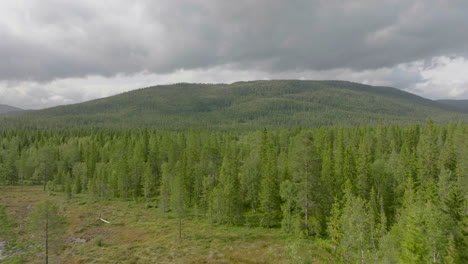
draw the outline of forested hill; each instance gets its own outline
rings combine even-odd
[[[8,113],[15,112],[23,111],[22,109],[7,105],[1,104],[0,105],[0,115]]]
[[[458,108],[459,108],[468,113],[468,100],[438,100],[437,102],[448,105]]]
[[[180,84],[156,86],[128,92],[110,97],[73,105],[62,106],[25,113],[15,117],[4,118],[0,124],[4,127],[83,127],[140,127],[179,128],[193,127],[204,128],[241,128],[313,126],[372,124],[379,121],[402,124],[423,121],[429,117],[438,122],[446,122],[450,120],[468,120],[468,115],[461,110],[405,92],[395,88],[371,86],[343,81],[318,81],[277,80],[273,81],[262,81],[240,82],[229,84]]]

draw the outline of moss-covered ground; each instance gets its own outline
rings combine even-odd
[[[46,193],[38,186],[16,186],[14,187],[0,187],[0,204],[6,205],[8,216],[17,224],[12,228],[19,244],[27,245],[31,237],[29,230],[29,216],[37,203],[47,199],[51,200],[59,205],[68,222],[63,248],[50,258],[52,263],[289,263],[297,259],[309,259],[311,263],[319,263],[317,256],[313,256],[311,249],[312,242],[299,245],[294,238],[278,229],[271,229],[214,225],[207,220],[190,217],[183,220],[182,229],[182,240],[178,236],[178,219],[167,213],[162,213],[159,209],[142,202],[114,200],[110,201],[94,200],[84,195],[66,199],[62,193]],[[24,263],[42,263],[42,254],[25,246],[25,251],[33,251],[24,255]],[[99,221],[99,217],[111,222],[110,224]]]

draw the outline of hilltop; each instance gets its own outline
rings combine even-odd
[[[301,126],[306,127],[336,125],[345,126],[374,124],[378,122],[405,124],[425,121],[428,117],[437,122],[447,122],[451,120],[468,120],[468,115],[458,108],[420,97],[395,88],[367,85],[343,81],[319,81],[275,80],[273,81],[261,81],[239,82],[231,84],[193,84],[183,83],[171,85],[162,85],[140,89],[109,97],[73,105],[60,106],[42,110],[28,112],[14,117],[6,118],[3,123],[7,126],[22,127],[59,128],[68,127],[102,127],[125,128],[139,127],[178,128],[196,127],[201,128],[228,128],[289,127]]]
[[[15,107],[7,105],[1,104],[0,105],[0,115],[9,113],[16,112],[24,111],[25,110]]]

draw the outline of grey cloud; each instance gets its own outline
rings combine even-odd
[[[433,56],[448,55],[459,55],[466,56],[468,39],[464,25],[468,24],[468,2],[461,0],[403,0],[381,1],[373,0],[351,1],[327,0],[259,0],[219,1],[215,0],[149,1],[74,1],[43,0],[39,1],[22,2],[21,8],[2,11],[11,13],[11,21],[0,20],[0,80],[25,80],[48,81],[55,79],[93,75],[112,76],[119,73],[130,74],[146,71],[159,74],[172,72],[179,69],[202,69],[225,65],[242,70],[248,69],[275,72],[346,68],[357,71],[387,67],[416,60],[430,60]]]
[[[161,74],[145,73],[130,75],[118,75],[110,77],[96,76],[89,76],[85,78],[71,78],[59,79],[45,83],[14,81],[0,81],[0,104],[6,104],[28,109],[35,109],[64,104],[77,103],[107,96],[139,88],[160,84],[167,84],[181,82],[210,83],[230,83],[238,81],[245,81],[263,79],[337,79],[363,83],[374,85],[399,87],[422,96],[433,99],[448,98],[466,98],[468,94],[468,78],[464,70],[468,65],[468,61],[461,58],[451,59],[445,57],[435,59],[432,68],[425,68],[422,62],[399,65],[391,68],[386,68],[358,71],[343,68],[324,71],[315,71],[311,70],[299,71],[295,70],[280,72],[270,72],[249,69],[241,70],[226,66],[218,66],[206,69],[188,70],[180,70],[170,73]]]
[[[384,79],[390,86],[395,87],[404,88],[408,89],[413,87],[420,83],[422,83],[426,81],[426,79],[422,76],[420,71],[416,70],[402,69],[398,67],[395,67],[395,68],[391,70],[389,74]]]

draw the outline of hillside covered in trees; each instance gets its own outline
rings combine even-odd
[[[444,104],[461,109],[466,112],[468,112],[468,100],[437,100],[437,102]]]
[[[39,185],[47,193],[63,195],[69,201],[84,197],[94,203],[131,201],[179,221],[179,236],[183,237],[183,223],[196,219],[214,226],[242,227],[257,230],[274,230],[306,245],[313,250],[300,255],[307,261],[321,260],[325,263],[467,263],[467,186],[468,164],[467,153],[468,115],[460,106],[432,101],[391,87],[377,87],[341,81],[256,81],[230,84],[179,84],[146,88],[98,100],[2,117],[0,121],[0,186]],[[29,251],[24,249],[15,249],[11,232],[0,237],[10,252]],[[4,205],[0,211],[0,224],[11,229]]]
[[[22,109],[15,107],[7,105],[1,104],[0,105],[0,115],[14,112],[19,112],[23,111]]]
[[[347,128],[325,127],[313,129],[266,129],[244,132],[195,131],[173,132],[158,130],[99,130],[29,131],[9,130],[0,133],[0,185],[41,184],[46,190],[63,192],[70,199],[79,194],[97,200],[134,200],[183,220],[187,218],[200,218],[221,225],[273,228],[306,240],[324,252],[323,261],[330,263],[467,263],[467,186],[468,160],[467,125],[461,122],[441,125],[428,121],[425,125],[359,127]],[[149,89],[137,93],[145,93],[153,90]]]
[[[395,124],[407,124],[417,122],[423,122],[429,117],[438,122],[448,122],[448,120],[468,120],[468,114],[459,108],[429,100],[394,88],[372,86],[342,81],[317,81],[280,80],[270,81],[239,82],[231,84],[179,84],[150,87],[110,97],[73,105],[60,106],[43,110],[28,112],[15,117],[2,118],[0,127],[17,128],[36,128],[93,127],[121,128],[150,127],[179,129],[188,127],[232,129],[287,127],[307,127],[341,125],[340,126],[375,124],[379,121]]]

